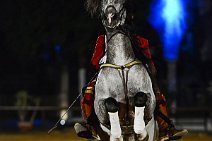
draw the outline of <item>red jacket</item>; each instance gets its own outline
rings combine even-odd
[[[95,49],[91,60],[92,65],[94,65],[96,69],[99,69],[100,65],[99,63],[100,59],[104,56],[105,44],[105,36],[103,35],[99,35],[101,36],[98,36],[96,43]],[[138,38],[139,47],[143,49],[143,52],[146,57],[151,60],[151,54],[149,48],[149,44],[147,39],[143,38],[140,36],[136,35],[137,40]]]

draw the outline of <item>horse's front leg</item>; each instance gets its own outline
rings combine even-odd
[[[136,140],[139,141],[148,140],[148,136],[145,126],[144,115],[144,111],[147,99],[147,95],[146,94],[142,92],[139,92],[135,95],[134,100],[135,106],[135,110],[134,127],[134,131],[136,134]]]
[[[114,98],[110,97],[106,99],[105,102],[105,106],[109,116],[109,119],[111,127],[111,132],[110,141],[122,141],[123,139],[121,135],[121,129],[119,119],[118,113],[118,109],[119,109],[117,101]]]

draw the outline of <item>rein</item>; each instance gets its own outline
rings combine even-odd
[[[107,45],[111,39],[117,34],[120,33],[127,36],[127,34],[125,34],[125,32],[118,30],[118,31],[111,35],[109,39],[107,41]]]

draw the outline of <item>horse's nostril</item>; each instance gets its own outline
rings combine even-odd
[[[118,18],[116,13],[113,18],[114,19],[116,20]]]

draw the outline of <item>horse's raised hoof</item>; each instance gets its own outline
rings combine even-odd
[[[117,138],[110,137],[110,141],[123,141],[123,137]]]
[[[117,112],[119,108],[118,109],[118,104],[116,100],[114,98],[110,97],[106,99],[105,100],[105,105],[107,112],[109,112],[113,113]]]
[[[147,97],[146,93],[142,92],[138,92],[138,94],[137,92],[134,98],[134,102],[136,107],[144,107],[146,105]]]
[[[140,134],[135,134],[135,137],[136,141],[148,141],[149,139],[149,135],[147,133],[146,137],[144,137]]]

